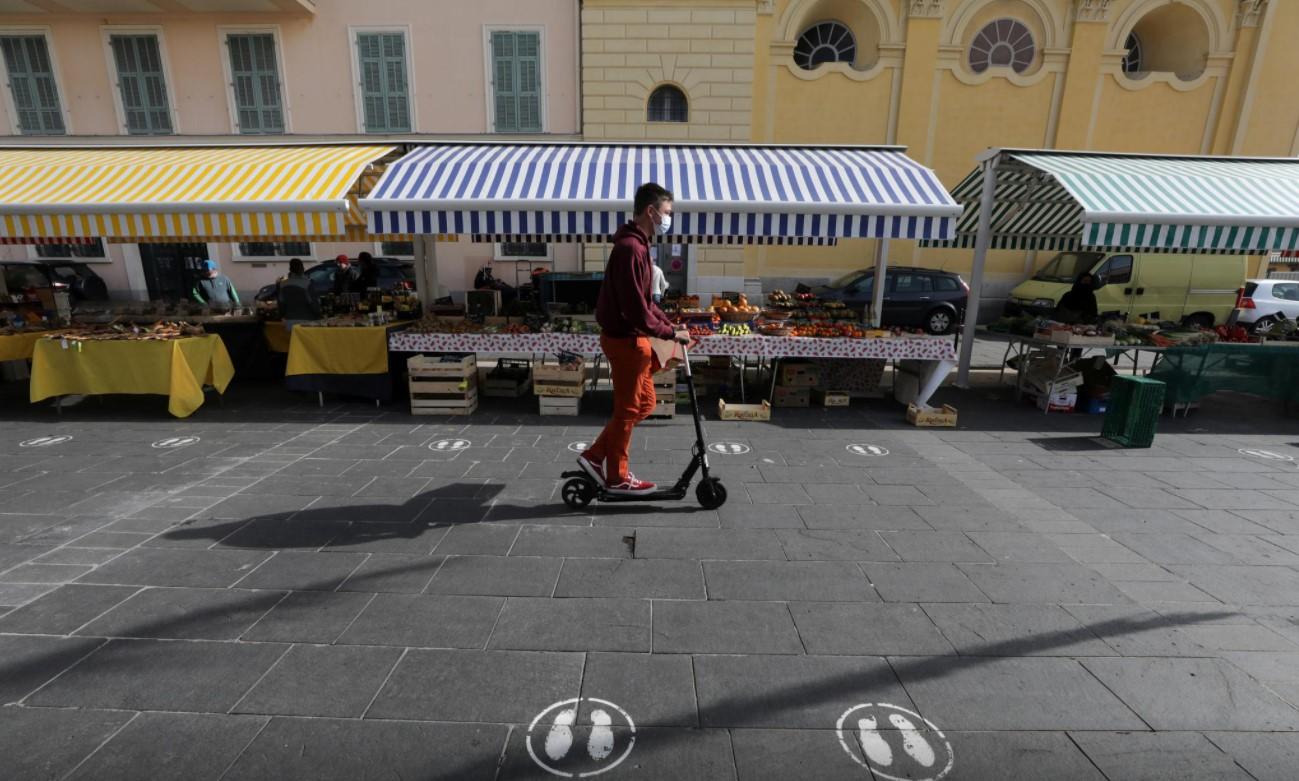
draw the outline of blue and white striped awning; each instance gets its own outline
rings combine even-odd
[[[373,233],[470,234],[503,236],[540,235],[555,241],[570,237],[609,236],[630,218],[634,192],[639,185],[652,180],[675,192],[674,238],[812,244],[843,238],[952,239],[960,209],[932,171],[908,158],[901,148],[552,143],[548,144],[447,144],[418,148],[391,165],[361,204]]]
[[[1010,150],[998,150],[989,246],[996,249],[1074,250],[1087,248],[1100,250],[1186,253],[1247,254],[1299,248],[1299,159],[1196,157]],[[973,247],[977,237],[984,172],[980,166],[952,190],[954,198],[965,206],[954,241],[946,246]]]

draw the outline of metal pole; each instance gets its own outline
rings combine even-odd
[[[437,258],[437,244],[436,237],[432,236],[416,235],[413,240],[416,263],[417,282],[418,294],[423,308],[427,311],[438,297],[439,288]]]
[[[987,253],[990,245],[991,218],[995,202],[996,175],[1000,154],[996,153],[983,162],[983,183],[969,294],[965,316],[964,332],[961,340],[957,387],[969,388],[969,373],[975,333],[979,312],[980,298]]]
[[[886,274],[889,242],[888,238],[880,238],[877,242],[876,250],[874,283],[872,303],[872,326],[879,329],[882,322],[882,312]]]

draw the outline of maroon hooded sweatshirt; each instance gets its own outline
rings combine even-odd
[[[672,339],[676,330],[651,299],[652,265],[649,254],[649,237],[633,222],[628,222],[614,235],[614,245],[607,264],[597,303],[596,318],[605,336],[620,338],[643,336]]]

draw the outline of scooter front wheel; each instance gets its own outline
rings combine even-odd
[[[589,479],[581,478],[571,478],[563,484],[561,491],[561,496],[565,504],[573,509],[581,509],[589,505],[596,495],[596,488]]]
[[[700,505],[706,509],[716,509],[722,506],[727,500],[727,491],[718,478],[708,478],[699,483],[696,490],[696,497]]]

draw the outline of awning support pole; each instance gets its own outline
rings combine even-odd
[[[985,264],[990,242],[992,212],[995,204],[996,174],[1001,155],[996,153],[983,163],[983,179],[980,206],[969,293],[961,342],[958,373],[956,383],[958,387],[969,388],[969,373],[979,311]]]
[[[421,305],[427,312],[438,297],[439,287],[437,257],[437,241],[435,236],[415,235],[413,240],[416,262],[416,281]]]
[[[889,238],[879,238],[876,247],[875,270],[872,304],[872,315],[871,319],[873,327],[880,328],[882,321],[882,313],[888,256]]]

